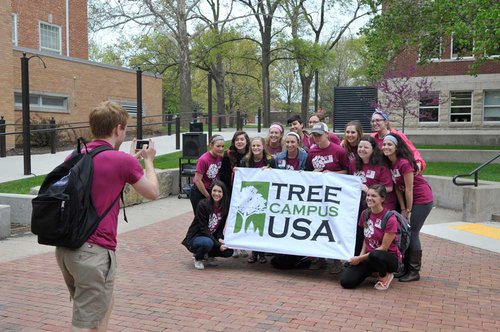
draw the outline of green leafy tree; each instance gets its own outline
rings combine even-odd
[[[440,43],[453,36],[454,43],[459,44],[458,57],[464,57],[466,49],[475,59],[470,69],[472,74],[476,72],[481,63],[489,59],[488,55],[498,55],[500,51],[500,32],[498,25],[500,14],[500,3],[496,0],[385,0],[382,14],[373,18],[362,31],[366,35],[367,49],[366,58],[369,63],[368,69],[370,77],[376,80],[383,76],[385,72],[397,63],[397,57],[404,52],[409,51],[418,53],[419,63],[423,64],[432,59],[440,56]]]

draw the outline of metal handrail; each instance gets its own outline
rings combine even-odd
[[[466,174],[462,174],[456,175],[453,178],[453,183],[457,186],[461,186],[474,185],[476,188],[478,185],[478,175],[480,170],[495,160],[500,157],[500,154],[495,157],[484,163],[472,171]],[[474,176],[474,181],[472,182],[460,182],[462,183],[457,182],[458,177],[459,178],[472,176],[473,174]]]

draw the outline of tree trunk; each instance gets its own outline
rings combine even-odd
[[[308,103],[309,105],[310,95],[310,87],[313,77],[312,75],[308,77],[301,75],[301,86],[302,90],[301,107],[301,116],[304,122],[308,121],[309,110]]]
[[[226,116],[225,105],[225,82],[224,67],[222,61],[222,57],[219,55],[216,62],[216,69],[214,74],[216,85],[216,94],[217,114],[218,118],[217,123],[218,124],[220,118],[222,129],[227,127],[226,123],[226,119],[225,114]]]
[[[181,126],[187,126],[192,119],[192,104],[191,81],[190,59],[189,40],[187,30],[186,15],[185,0],[178,0],[178,11],[177,15],[178,20],[179,48],[179,66],[180,88],[180,104]]]
[[[270,116],[271,112],[270,105],[270,84],[269,80],[270,54],[270,47],[271,37],[270,33],[271,29],[269,26],[269,33],[264,34],[262,37],[262,45],[263,43],[262,52],[262,85],[263,107],[263,115],[264,119],[263,123],[264,127],[269,127],[271,122]]]

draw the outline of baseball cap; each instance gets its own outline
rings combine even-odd
[[[319,122],[314,125],[311,130],[311,133],[323,134],[326,132],[328,132],[328,127],[325,123]]]

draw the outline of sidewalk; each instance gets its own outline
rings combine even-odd
[[[410,331],[498,331],[500,324],[500,286],[500,254],[422,234],[424,253],[422,279],[418,282],[405,284],[394,281],[387,293],[373,290],[373,281],[368,280],[356,290],[344,290],[339,286],[339,275],[331,275],[325,270],[275,270],[269,264],[249,264],[243,259],[218,259],[216,267],[208,266],[203,272],[194,269],[190,253],[180,244],[192,219],[189,200],[172,197],[128,208],[129,225],[120,220],[118,250],[119,269],[115,289],[115,305],[108,331],[383,331],[387,330]],[[35,250],[13,260],[0,262],[0,331],[67,331],[71,315],[71,303],[53,254],[53,248],[46,247],[45,254]],[[5,241],[16,255],[21,249],[20,241],[29,242],[31,247],[39,247],[33,235],[17,239]],[[428,221],[429,227],[435,225],[453,215],[451,211],[434,210]],[[0,247],[3,258],[6,247]]]
[[[32,174],[37,175],[43,175],[47,174],[64,160],[64,158],[70,154],[72,150],[59,151],[55,154],[40,154],[31,156],[31,166]],[[30,177],[33,175],[24,176],[24,172],[23,155],[0,158],[0,183]],[[153,138],[157,152],[157,156],[174,152],[179,150],[175,148],[175,135],[169,136],[159,136]],[[219,132],[214,131],[213,134],[219,134],[223,136],[225,140],[231,140],[235,130],[234,128],[229,128]],[[263,128],[261,134],[258,133],[256,128],[245,128],[250,137],[259,136],[267,137],[267,129]],[[129,153],[131,141],[126,141],[121,145],[120,150]],[[180,147],[182,148],[182,134]]]

